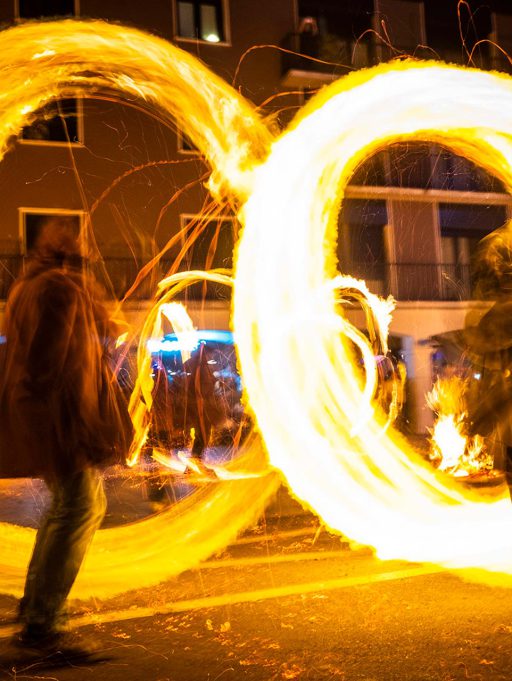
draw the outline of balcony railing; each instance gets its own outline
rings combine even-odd
[[[132,257],[106,257],[102,262],[92,265],[91,270],[97,279],[104,287],[109,297],[120,299],[130,290],[145,262],[139,262]],[[152,298],[156,292],[158,282],[167,275],[174,260],[162,259],[155,265],[144,279],[130,295],[131,300],[144,300]],[[24,259],[21,255],[0,255],[0,300],[6,300],[10,288],[17,277],[22,271]],[[230,296],[230,289],[225,286],[218,284],[200,282],[187,287],[177,298],[182,299],[186,297],[191,300],[228,300]]]
[[[393,295],[398,301],[460,301],[474,299],[475,295],[470,265],[464,264],[412,263],[372,263],[354,262],[349,265],[342,265],[340,270],[357,278],[366,280],[371,291],[382,296]],[[94,273],[110,295],[120,298],[127,292],[134,282],[141,267],[132,257],[105,258],[101,265],[93,267]],[[12,284],[22,269],[23,257],[18,255],[0,255],[0,299],[5,300]],[[165,276],[173,261],[165,259],[159,262],[149,275],[130,297],[139,300],[149,299],[154,295],[158,281]],[[229,299],[230,291],[224,286],[208,284],[206,289],[202,282],[188,287],[186,294],[189,299],[199,300],[204,298],[214,300]]]
[[[382,296],[392,295],[397,301],[459,301],[475,299],[474,283],[472,277],[472,270],[470,264],[422,263],[379,263],[367,264],[354,262],[350,265],[340,267],[343,271],[356,277],[366,280],[371,291]]]
[[[291,33],[286,36],[281,45],[286,51],[282,53],[282,73],[285,80],[294,72],[305,72],[311,74],[319,74],[333,79],[345,74],[355,68],[362,68],[370,66],[374,61],[372,44],[370,40],[351,40],[341,37],[307,33]]]

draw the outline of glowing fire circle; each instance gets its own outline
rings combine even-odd
[[[337,215],[344,190],[355,168],[370,154],[392,142],[414,140],[439,142],[499,176],[509,191],[512,187],[512,79],[506,76],[434,63],[413,62],[384,65],[351,75],[326,88],[308,103],[288,130],[274,144],[267,163],[255,171],[254,190],[242,211],[243,233],[239,246],[235,282],[234,323],[244,383],[273,465],[283,471],[292,490],[332,528],[361,543],[373,546],[381,557],[433,562],[452,567],[478,567],[512,573],[512,508],[509,500],[484,501],[428,468],[399,433],[385,432],[357,379],[343,326],[335,305]],[[388,314],[372,301],[376,314]]]
[[[59,22],[22,25],[0,34],[0,68],[4,79],[0,120],[0,159],[35,110],[54,97],[107,96],[142,101],[165,122],[177,122],[208,159],[213,171],[209,186],[217,199],[250,197],[240,215],[246,227],[238,251],[235,292],[234,329],[241,359],[244,383],[274,464],[283,470],[294,492],[320,514],[329,526],[376,548],[382,557],[435,562],[449,566],[477,566],[512,572],[512,512],[508,501],[488,503],[470,497],[422,464],[398,434],[385,434],[368,401],[369,390],[362,390],[342,338],[349,330],[335,310],[335,217],[346,184],[354,168],[372,151],[401,138],[439,141],[496,173],[510,190],[512,186],[512,151],[509,113],[512,109],[512,82],[508,77],[431,64],[399,64],[355,74],[322,91],[274,146],[268,162],[262,165],[273,138],[249,105],[227,85],[190,56],[166,42],[131,29],[94,22]],[[196,564],[226,543],[259,513],[277,485],[277,476],[255,480],[227,482],[198,499],[191,497],[169,512],[137,524],[99,532],[73,595],[104,595],[155,583]],[[33,531],[0,523],[2,592],[20,593],[34,535]]]
[[[92,96],[145,104],[149,113],[172,126],[179,125],[206,157],[212,169],[209,188],[220,201],[246,196],[252,167],[266,156],[272,137],[251,106],[224,81],[205,68],[198,60],[167,42],[134,29],[97,22],[62,21],[24,24],[0,33],[0,69],[3,80],[0,116],[0,160],[6,154],[12,137],[31,121],[32,113],[55,97]],[[191,567],[226,545],[243,529],[258,518],[279,484],[278,476],[274,473],[260,478],[230,481],[211,485],[172,507],[169,511],[137,523],[98,532],[73,592],[74,597],[104,596],[155,583]],[[20,595],[35,534],[33,530],[0,522],[0,591]],[[261,456],[261,441],[251,437],[240,460]]]

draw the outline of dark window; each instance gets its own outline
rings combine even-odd
[[[479,43],[489,38],[492,31],[492,21],[490,3],[482,0],[468,0],[464,2],[438,2],[428,1],[424,2],[425,14],[425,22],[428,45],[444,60],[459,63],[469,63],[471,54],[471,65],[485,68],[489,66],[489,46],[487,42]]]
[[[177,35],[183,38],[196,39],[214,43],[225,41],[222,0],[207,0],[203,2],[196,0],[191,0],[187,1],[177,0]]]
[[[372,15],[374,11],[374,0],[299,0],[298,7],[300,17],[312,17],[316,19],[320,33],[348,38],[357,39],[367,30],[371,27]]]
[[[349,183],[355,185],[380,186],[386,186],[387,182],[386,171],[386,151],[376,153],[363,162],[356,170]]]
[[[24,19],[35,19],[43,17],[71,16],[75,15],[75,0],[18,0],[19,18]]]
[[[77,143],[81,141],[80,138],[78,120],[78,103],[76,99],[64,99],[50,103],[36,113],[37,119],[30,125],[23,128],[21,135],[22,139],[32,141],[72,142]]]
[[[374,10],[374,0],[303,0],[299,0],[298,7],[303,26],[305,21],[314,21],[318,34],[312,35],[305,31],[300,32],[300,52],[331,62],[359,67],[367,66],[372,62],[371,49],[371,43],[368,33],[372,28],[372,17]]]
[[[412,143],[401,143],[390,146],[389,151],[390,184],[393,186],[417,188],[430,188],[432,171],[431,160],[431,145],[423,143],[416,142]]]
[[[503,184],[496,178],[477,166],[468,159],[454,154],[446,149],[436,146],[432,146],[432,176],[431,187],[437,189],[465,191],[498,192],[505,192]]]
[[[52,214],[48,213],[43,214],[35,213],[24,213],[24,228],[25,250],[28,254],[34,248],[37,238],[43,226],[50,221],[55,221],[63,225],[75,235],[78,235],[80,230],[80,217],[77,215],[64,214],[56,213]]]
[[[480,238],[500,227],[506,222],[506,207],[502,205],[483,205],[457,204],[441,203],[439,206],[439,220],[442,236],[449,236],[453,235],[464,236],[469,238],[476,237]]]
[[[355,174],[352,183],[372,185],[379,184],[397,187],[427,189],[438,189],[458,191],[504,192],[504,186],[499,180],[467,159],[456,154],[438,145],[419,142],[392,144],[387,151],[373,157],[363,164]],[[389,170],[384,174],[386,153],[388,157]],[[387,182],[382,180],[387,178]]]
[[[382,281],[385,276],[385,251],[383,230],[387,222],[387,211],[385,201],[365,200],[347,200],[343,206],[340,218],[340,228],[338,253],[339,257],[339,267],[341,272],[350,273],[356,277],[374,281]]]
[[[191,218],[187,223],[183,231],[183,245],[188,247],[179,266],[180,271],[193,270],[208,270],[220,268],[232,269],[233,263],[233,253],[237,223],[233,220],[213,220],[206,222]],[[186,288],[185,296],[196,299],[206,298],[223,299],[229,299],[231,292],[226,286],[214,284],[206,284],[200,283]]]
[[[482,239],[488,234],[503,225],[506,221],[506,207],[501,205],[483,205],[439,204],[439,219],[441,231],[442,263],[442,282],[444,299],[451,299],[455,300],[482,297],[482,292],[485,287],[495,287],[491,267],[486,266],[482,269],[475,268],[475,257]]]

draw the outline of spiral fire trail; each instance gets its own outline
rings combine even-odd
[[[433,562],[449,567],[476,567],[505,572],[512,572],[512,508],[509,500],[485,501],[427,467],[401,434],[382,429],[382,420],[373,410],[358,382],[343,326],[336,310],[332,281],[336,275],[335,247],[337,216],[345,188],[355,168],[371,154],[393,142],[419,140],[439,143],[499,176],[509,191],[512,186],[512,152],[510,116],[512,101],[512,80],[506,76],[434,63],[403,62],[355,73],[324,89],[308,103],[291,126],[273,146],[269,160],[255,171],[255,188],[240,216],[245,228],[238,251],[235,285],[234,323],[245,385],[273,465],[283,471],[293,492],[323,518],[329,527],[376,549],[379,557]]]

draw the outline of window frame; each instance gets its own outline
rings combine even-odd
[[[20,0],[14,0],[14,22],[18,23],[26,21],[30,21],[48,18],[56,15],[43,15],[39,18],[35,17],[28,18],[20,17]],[[74,11],[72,15],[64,15],[67,16],[80,17],[80,0],[73,0],[74,7]]]
[[[22,137],[21,134],[17,137],[17,144],[40,146],[71,147],[85,147],[85,132],[83,108],[83,97],[67,97],[64,99],[75,99],[77,103],[77,131],[78,141],[58,140],[46,140],[30,139]]]
[[[222,12],[222,27],[224,35],[224,39],[218,42],[212,42],[199,38],[192,38],[180,36],[178,33],[179,28],[178,15],[178,4],[179,0],[173,0],[173,22],[174,26],[173,35],[173,39],[179,42],[215,46],[227,47],[231,46],[231,29],[229,9],[229,0],[220,0]],[[196,2],[201,5],[201,0],[189,0],[192,2]]]
[[[69,216],[73,217],[77,216],[79,220],[80,230],[83,228],[86,211],[79,209],[53,208],[43,207],[45,208],[20,206],[18,209],[18,232],[20,247],[20,252],[23,257],[27,256],[28,252],[27,245],[26,222],[25,215],[54,216]]]

